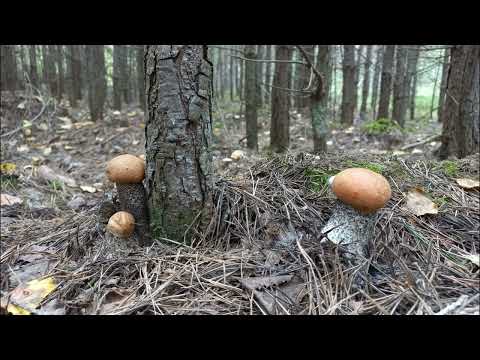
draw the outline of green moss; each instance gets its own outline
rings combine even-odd
[[[384,173],[385,167],[384,165],[378,163],[368,162],[358,162],[350,161],[350,160],[346,162],[348,166],[348,167],[355,168],[365,168],[377,173],[382,174]]]
[[[402,128],[397,123],[390,119],[384,118],[379,119],[367,122],[361,127],[361,131],[369,135],[377,135],[388,134],[396,130],[403,132]]]
[[[338,173],[338,170],[326,170],[309,167],[305,171],[305,175],[309,181],[308,186],[311,191],[316,192],[320,192],[324,190],[328,185],[328,179]]]
[[[439,208],[449,203],[450,201],[449,197],[443,196],[435,199],[434,201],[439,207]]]
[[[441,162],[441,168],[443,172],[446,176],[453,177],[457,176],[459,169],[457,163],[453,162],[455,161],[446,160]]]

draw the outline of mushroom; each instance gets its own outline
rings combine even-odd
[[[129,213],[124,211],[119,211],[112,215],[109,220],[106,229],[111,233],[116,236],[123,238],[128,238],[133,234],[135,226],[135,220],[133,216]]]
[[[115,182],[121,210],[126,211],[133,215],[136,221],[135,235],[140,246],[150,245],[149,222],[145,190],[142,182],[145,175],[145,164],[143,160],[136,156],[128,154],[124,154],[116,157],[108,162],[106,170],[106,174],[110,181]]]
[[[334,243],[343,245],[347,251],[347,258],[354,259],[362,258],[366,257],[368,242],[373,238],[376,211],[384,206],[391,196],[391,189],[387,180],[381,175],[370,170],[362,168],[351,168],[342,171],[329,179],[331,189],[338,199],[332,215],[321,231],[328,239]]]

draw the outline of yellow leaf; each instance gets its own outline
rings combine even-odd
[[[41,280],[37,279],[32,280],[26,283],[26,286],[19,286],[11,292],[10,301],[16,306],[21,308],[22,310],[30,312],[34,311],[47,296],[56,289],[57,285],[52,277],[46,278]]]
[[[20,307],[10,303],[7,307],[7,312],[11,313],[13,315],[31,315],[31,313],[27,310],[24,309]]]
[[[2,174],[11,175],[15,172],[16,168],[16,164],[12,163],[1,163],[0,167],[0,171]]]
[[[466,178],[458,178],[460,179],[456,179],[456,181],[460,186],[461,187],[467,189],[477,188],[480,187],[480,181]]]
[[[413,189],[408,192],[406,200],[406,208],[411,211],[416,215],[419,216],[427,214],[438,214],[438,205],[433,202],[427,197],[424,195],[422,190],[418,189]]]

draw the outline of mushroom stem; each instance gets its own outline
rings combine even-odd
[[[117,192],[121,210],[131,213],[135,219],[135,228],[133,236],[140,246],[147,246],[151,244],[148,211],[146,204],[146,193],[143,184],[141,183],[116,183]]]
[[[368,253],[368,243],[373,238],[376,213],[362,214],[349,205],[337,200],[333,213],[326,225],[322,228],[321,233],[326,235],[327,238],[334,243],[342,245],[346,251],[346,257],[353,260],[362,259],[366,258]]]

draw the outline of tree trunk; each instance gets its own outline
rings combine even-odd
[[[377,45],[376,49],[376,58],[374,71],[374,75],[372,81],[372,91],[371,104],[372,118],[375,119],[376,117],[377,106],[378,94],[379,82],[380,78],[382,61],[383,55],[383,45]]]
[[[123,81],[124,81],[123,76],[124,71],[122,68],[126,59],[126,50],[125,45],[114,45],[113,50],[113,110],[121,110],[122,105],[122,101]]]
[[[64,68],[64,61],[63,46],[61,45],[57,45],[56,48],[56,55],[57,75],[58,73],[57,80],[58,78],[57,97],[58,101],[60,102],[64,93],[65,93]]]
[[[234,55],[233,54],[231,50],[229,53],[229,83],[230,101],[233,102],[234,100],[234,82],[235,78],[234,67],[234,58],[230,55]]]
[[[361,65],[363,61],[363,54],[365,46],[366,45],[360,45],[357,51],[355,65],[355,81],[354,90],[355,88],[354,95],[354,119],[356,116],[358,105],[358,92],[360,80],[360,75]]]
[[[70,77],[73,104],[71,106],[76,108],[78,100],[79,102],[82,98],[82,81],[81,72],[82,68],[81,63],[81,53],[79,45],[68,45],[70,58],[69,60],[71,72],[71,79]]]
[[[443,130],[442,135],[442,144],[438,152],[439,159],[445,159],[453,155],[460,158],[479,152],[480,136],[480,46],[476,45],[455,45],[451,48],[450,57],[450,64],[447,77],[446,93],[442,115]]]
[[[28,68],[25,55],[25,46],[23,45],[18,45],[18,51],[20,59],[20,65],[21,71],[19,84],[20,88],[24,89],[25,87],[26,77],[28,73]]]
[[[334,124],[335,122],[336,124],[337,114],[337,52],[337,47],[336,45],[332,45],[332,67],[333,87],[332,108],[333,113],[332,115]]]
[[[449,51],[450,50],[446,49],[444,55],[442,69],[442,73],[440,89],[440,93],[438,103],[438,107],[437,111],[438,121],[441,121],[442,111],[444,105],[445,95],[446,83],[449,65]]]
[[[38,88],[39,82],[38,71],[37,67],[36,46],[34,45],[30,45],[29,48],[29,63],[30,67],[29,74],[31,84],[35,87]]]
[[[362,121],[366,119],[367,107],[367,103],[369,94],[370,80],[370,69],[372,50],[373,46],[367,44],[366,56],[364,66],[364,74],[362,88],[362,101],[360,109],[361,117]]]
[[[355,94],[357,90],[355,86],[355,68],[356,70],[355,61],[355,45],[344,45],[343,73],[342,101],[341,123],[345,125],[352,125],[353,123],[355,106]]]
[[[395,51],[395,45],[387,45],[383,56],[383,60],[381,80],[380,93],[379,105],[378,110],[377,119],[384,118],[389,118],[389,112],[390,98],[392,83],[392,78],[393,66]]]
[[[406,111],[407,109],[408,97],[406,77],[406,69],[407,47],[403,45],[398,45],[397,47],[395,76],[393,92],[393,103],[392,118],[402,127],[404,127]]]
[[[245,115],[246,125],[247,145],[248,149],[257,150],[258,148],[257,107],[258,96],[257,77],[259,73],[258,70],[257,63],[250,61],[246,61],[245,66]],[[254,60],[256,59],[255,46],[253,45],[247,45],[245,48],[245,58]]]
[[[200,226],[205,225],[211,217],[212,203],[213,172],[211,151],[212,135],[212,65],[208,58],[207,45],[147,45],[145,49],[145,71],[147,104],[146,137],[146,189],[152,234],[157,238],[162,237],[179,241],[190,242],[191,236],[189,232],[194,222]]]
[[[256,93],[256,104],[257,108],[261,108],[263,105],[263,95],[262,97],[263,87],[262,83],[263,75],[262,77],[263,71],[263,63],[261,62],[257,62],[256,65],[256,77],[255,79],[257,92]],[[257,45],[257,50],[256,59],[261,60],[265,59],[264,58],[264,46],[262,45]]]
[[[18,75],[17,70],[16,59],[13,45],[1,45],[1,86],[2,90],[8,90],[14,92],[18,87]]]
[[[419,56],[419,45],[411,45],[408,51],[407,76],[407,91],[408,103],[405,107],[410,108],[410,119],[412,120],[414,119],[415,107],[416,87],[417,79],[417,68]]]
[[[244,88],[244,61],[240,61],[238,62],[239,72],[238,91],[240,102],[243,102]],[[239,49],[242,51],[241,55],[243,55],[243,50],[242,45],[239,45]]]
[[[48,83],[48,88],[51,96],[56,97],[58,92],[58,83],[56,77],[55,65],[54,61],[56,50],[54,45],[47,45],[45,50],[44,57],[44,61],[46,80],[47,85]]]
[[[270,89],[271,81],[271,75],[272,63],[269,62],[265,64],[265,84],[264,101],[265,103],[270,104],[270,100],[271,88]],[[272,60],[272,45],[266,45],[266,54],[265,58],[268,60]]]
[[[272,111],[270,135],[270,142],[271,150],[278,153],[286,151],[289,146],[289,110],[290,108],[289,93],[286,89],[289,85],[289,79],[291,64],[283,62],[278,62],[275,66],[275,71],[273,80],[271,112]],[[292,54],[292,50],[290,45],[276,45],[276,61],[290,61]]]
[[[136,52],[136,60],[137,80],[138,96],[141,109],[145,112],[146,110],[145,81],[144,60],[144,45],[137,45]]]
[[[310,108],[312,123],[312,128],[314,148],[314,153],[326,152],[327,150],[326,140],[328,135],[328,109],[327,105],[330,81],[330,45],[319,45],[318,48],[317,63],[316,67],[320,73],[324,76],[321,88],[319,86],[318,79],[316,79],[313,89],[317,89],[310,97]]]
[[[88,95],[89,107],[92,121],[96,121],[103,118],[103,113],[107,87],[106,78],[105,60],[104,45],[87,45],[85,49],[86,53],[87,80],[88,86]]]
[[[431,100],[430,113],[430,120],[433,120],[433,115],[435,103],[435,96],[437,91],[437,87],[439,76],[440,70],[440,66],[437,66],[436,68],[436,72],[435,76],[434,83]]]
[[[297,89],[300,90],[306,89],[309,83],[310,77],[311,72],[308,66],[301,65],[299,64],[297,68],[297,72],[298,84]],[[300,112],[306,109],[306,108],[310,106],[310,101],[309,97],[306,97],[304,93],[300,93],[297,97],[297,108]],[[311,60],[313,64],[315,58],[314,54],[315,46],[313,45],[302,45],[303,48],[312,60]],[[299,58],[302,60],[302,57]]]

